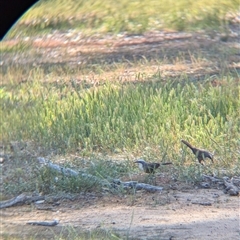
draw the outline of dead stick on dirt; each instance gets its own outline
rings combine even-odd
[[[103,180],[97,177],[90,174],[85,173],[80,171],[76,171],[72,169],[59,166],[59,165],[52,163],[48,160],[42,157],[38,157],[37,159],[39,163],[49,168],[65,175],[66,176],[70,176],[74,177],[81,176],[85,178],[88,178],[97,182],[99,182],[106,185],[106,181]]]
[[[210,206],[213,204],[209,202],[192,202],[192,204],[196,204],[206,206]]]
[[[225,191],[227,193],[231,196],[237,196],[239,195],[239,191],[238,187],[233,184],[231,179],[231,182],[228,182],[225,178],[224,180],[224,184],[226,188]]]
[[[136,183],[136,184],[132,181],[130,182],[123,182],[122,184],[125,186],[129,186],[136,189],[137,190],[145,190],[149,192],[162,192],[163,188],[164,187],[154,186],[149,184],[141,183]]]
[[[46,199],[47,203],[50,199],[51,203],[53,201],[57,201],[61,199],[68,199],[72,200],[72,199],[69,195],[65,194],[64,196],[53,196],[49,195],[41,196],[29,196],[23,193],[23,194],[20,195],[9,200],[1,201],[0,202],[0,209],[15,206],[13,205],[19,204],[24,205],[22,204],[29,203],[27,204],[39,201],[44,200],[43,203]],[[41,209],[41,207],[37,206],[35,206],[41,210],[51,210],[49,209]]]
[[[27,202],[31,202],[40,200],[44,200],[45,198],[45,196],[37,196],[33,197],[31,196],[27,196],[26,194],[22,194],[9,200],[3,201],[0,202],[0,209],[9,207],[13,206],[17,204],[23,204]]]
[[[58,220],[54,220],[52,221],[31,221],[26,223],[30,225],[47,226],[55,226],[60,222]]]
[[[150,192],[161,192],[163,189],[163,187],[155,186],[148,184],[143,183],[139,183],[136,181],[123,182],[117,179],[116,179],[114,180],[113,181],[113,187],[115,188],[120,186],[121,187],[124,189],[133,188],[137,190],[142,190],[142,189],[147,191]]]
[[[212,182],[223,182],[223,180],[219,178],[211,176],[210,176],[203,174],[202,173],[202,177],[211,181]]]
[[[238,187],[234,185],[234,183],[237,184],[239,183],[239,181],[237,177],[236,178],[232,178],[229,183],[228,181],[228,177],[223,177],[222,179],[206,175],[203,174],[202,177],[209,180],[214,183],[219,183],[217,184],[221,183],[225,185],[226,189],[224,190],[226,194],[227,193],[231,196],[238,196],[239,194],[239,189]]]
[[[232,181],[233,184],[238,186],[239,188],[240,186],[240,177],[233,177],[231,181]]]

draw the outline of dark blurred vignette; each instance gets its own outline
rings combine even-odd
[[[37,2],[39,2],[36,0],[0,0],[0,39],[2,40],[7,33],[18,19],[33,5]]]

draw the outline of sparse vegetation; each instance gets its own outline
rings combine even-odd
[[[64,176],[36,163],[36,157],[43,156],[60,165],[95,176],[107,182],[115,179],[134,180],[137,170],[131,161],[140,156],[147,161],[158,162],[173,162],[172,167],[160,169],[174,181],[196,183],[200,181],[202,174],[231,177],[240,174],[240,95],[238,49],[234,44],[222,44],[222,39],[214,41],[207,38],[218,31],[228,33],[228,28],[232,18],[238,11],[238,2],[233,0],[170,1],[137,1],[116,3],[111,0],[97,1],[74,1],[51,0],[38,2],[12,29],[0,47],[1,58],[0,114],[1,118],[0,139],[2,143],[2,151],[12,161],[6,161],[1,169],[1,200],[26,192],[46,194],[78,193],[82,192],[109,193],[100,183],[81,177]],[[116,34],[124,32],[128,38],[134,35],[163,29],[186,30],[207,30],[207,37],[199,40],[199,45],[192,44],[189,48],[187,44],[178,49],[173,39],[159,51],[146,48],[146,54],[141,49],[134,55],[134,47],[130,50],[131,43],[123,47],[122,53],[113,43],[119,39]],[[63,32],[69,29],[79,31],[82,38],[87,38],[94,34],[94,45],[98,38],[113,36],[109,42],[100,43],[99,51],[82,50],[83,44],[76,41],[66,42],[66,48],[56,50],[58,42],[54,44],[55,52],[51,50],[52,45],[41,45],[40,41],[31,40],[31,36],[39,37],[55,30]],[[59,234],[55,239],[123,239],[111,231],[101,229],[80,234],[70,227]],[[200,166],[191,152],[179,140],[183,138],[200,148],[205,148],[214,153],[214,164],[207,161],[205,166]],[[135,190],[123,191],[119,188],[114,193],[121,195],[128,194],[127,202],[130,206],[135,204],[137,199]],[[163,205],[171,199],[167,196],[162,204],[163,198],[156,195],[148,205]],[[146,177],[144,182],[153,183],[151,178]],[[77,36],[74,32],[68,31],[69,36]],[[80,50],[72,51],[72,49],[80,46]],[[161,44],[167,39],[159,39]],[[89,46],[89,50],[92,43],[90,37]],[[234,42],[237,36],[232,36]],[[196,45],[202,49],[195,49]]]
[[[113,64],[101,63],[101,58],[92,65],[92,69],[86,64],[79,68],[70,68],[57,65],[46,70],[46,67],[19,66],[13,62],[7,66],[2,66],[2,85],[0,90],[1,116],[4,116],[1,128],[1,140],[6,146],[11,141],[28,142],[42,147],[45,151],[60,154],[67,154],[71,152],[80,151],[82,156],[91,157],[98,153],[105,155],[123,155],[128,159],[130,154],[143,156],[147,160],[172,160],[178,169],[178,176],[182,178],[199,179],[202,169],[195,165],[193,158],[182,147],[179,140],[184,137],[196,144],[215,152],[216,160],[214,171],[221,175],[222,169],[227,169],[228,174],[233,175],[239,172],[239,159],[235,151],[239,148],[239,127],[240,119],[239,108],[240,104],[239,95],[239,71],[229,71],[225,57],[237,53],[234,47],[223,49],[214,45],[209,48],[214,54],[214,58],[204,56],[198,52],[188,52],[186,56],[180,52],[168,58],[167,51],[164,56],[165,62],[161,59],[149,60],[145,57],[126,63],[135,69],[135,81],[118,81],[117,76],[109,78],[109,71],[116,72],[126,67],[122,61]],[[151,1],[147,4],[136,2],[126,4],[122,2],[118,6],[113,4],[106,5],[107,1],[94,3],[83,1],[79,5],[74,1],[70,2],[67,8],[65,3],[57,1],[41,1],[19,21],[18,26],[27,22],[33,27],[35,33],[39,34],[39,29],[31,25],[33,16],[42,23],[41,19],[44,15],[50,22],[60,11],[63,16],[58,16],[59,22],[63,22],[71,16],[74,4],[74,18],[82,21],[82,17],[86,18],[86,26],[98,30],[100,25],[95,22],[89,23],[93,17],[102,21],[111,21],[106,17],[112,11],[123,18],[122,10],[127,16],[123,23],[116,17],[112,23],[117,32],[125,30],[132,34],[131,29],[117,29],[118,24],[123,24],[126,28],[132,21],[133,25],[138,22],[139,16],[150,20],[157,16],[155,2]],[[213,77],[206,74],[201,81],[193,81],[188,75],[183,73],[177,77],[162,77],[162,72],[157,70],[151,73],[138,72],[138,68],[148,67],[153,64],[160,65],[172,63],[178,68],[179,63],[181,69],[186,61],[190,60],[192,65],[214,68],[213,62],[217,55],[221,58],[224,71],[217,76]],[[201,7],[204,1],[189,4],[189,1],[181,1],[173,4],[171,9],[162,3],[160,8],[167,8],[162,13],[171,17],[179,19],[178,13],[184,16],[186,8],[199,9],[194,12],[194,20],[198,19],[198,13],[202,16],[201,21],[205,21],[201,11],[205,12],[209,17],[215,11],[222,14],[212,15],[217,23],[236,5],[236,1],[222,1],[216,5],[216,1],[210,1],[207,10]],[[56,183],[52,174],[42,172],[44,181],[39,184],[28,184],[27,189],[31,189],[37,185],[43,191],[47,192],[52,191],[51,184],[57,190],[70,189],[74,192],[83,189],[84,184],[79,185],[73,181],[65,181],[60,184]],[[15,52],[24,52],[24,57],[38,54],[29,41],[20,41],[15,44],[1,44],[1,51],[4,57]],[[84,79],[80,81],[75,77],[80,74],[86,75],[92,72],[102,79]],[[192,27],[196,25],[196,21],[190,20],[191,16],[183,21],[183,29],[188,28],[190,22]],[[114,177],[121,177],[121,170],[113,168],[107,175]],[[16,192],[15,184],[8,183],[5,189],[12,193]],[[141,31],[155,28],[148,24]],[[24,190],[24,185],[19,184],[17,192]],[[104,170],[104,165],[102,161],[98,166]],[[105,179],[106,173],[98,172]],[[25,174],[17,171],[20,178]],[[111,28],[106,28],[106,32],[111,32]],[[164,19],[165,24],[172,21]],[[146,15],[139,14],[142,10]],[[135,16],[131,21],[129,16]],[[126,167],[123,173],[128,173]],[[54,6],[54,11],[49,10]],[[63,6],[66,11],[61,11]],[[46,179],[46,174],[51,177]],[[93,172],[93,168],[87,170]],[[90,187],[87,183],[86,189]],[[106,11],[102,11],[103,6]],[[51,25],[51,29],[56,28]]]
[[[117,83],[104,82],[101,86],[86,88],[81,84],[58,83],[47,85],[40,80],[42,75],[38,70],[32,72],[31,79],[14,90],[10,85],[1,88],[1,115],[5,117],[1,130],[2,141],[6,143],[10,141],[31,141],[49,151],[53,150],[57,153],[66,153],[78,150],[84,156],[90,156],[95,152],[103,153],[109,155],[115,154],[138,153],[151,161],[156,160],[173,161],[178,168],[178,173],[180,178],[196,181],[200,178],[203,169],[195,164],[194,157],[184,148],[184,152],[180,151],[181,147],[179,139],[188,138],[195,144],[206,147],[215,152],[216,159],[213,169],[203,171],[215,171],[220,175],[224,168],[224,174],[234,175],[239,172],[239,159],[235,150],[239,148],[239,126],[240,118],[238,109],[240,105],[238,80],[231,76],[223,76],[221,85],[213,87],[208,78],[198,83],[192,83],[187,80],[173,81],[169,79],[166,83],[155,77],[146,82],[121,84]],[[64,191],[79,191],[97,188],[96,184],[88,182],[84,184],[83,179],[60,178],[56,183],[55,175],[47,172],[42,172],[38,185],[43,192]],[[117,178],[122,176],[121,172],[127,175],[127,167],[96,161],[94,165],[88,168],[88,172],[106,179],[110,177]],[[14,192],[12,188],[8,185],[7,191]],[[16,177],[22,173],[15,171]],[[16,190],[21,191],[21,183]]]
[[[81,231],[81,232],[77,229],[71,226],[66,226],[68,227],[64,227],[58,235],[50,234],[46,234],[46,239],[50,238],[56,240],[65,240],[69,239],[76,240],[97,240],[101,239],[110,240],[121,240],[122,238],[116,233],[110,230],[103,228],[98,229],[90,231]],[[13,236],[8,236],[8,234],[7,234],[2,235],[2,236],[4,240],[18,240],[22,239],[22,235],[21,237]],[[36,233],[35,232],[34,237],[26,238],[25,236],[25,239],[32,240],[38,239],[42,239],[43,235],[40,234],[42,233]]]
[[[231,148],[235,148],[238,143],[239,113],[239,91],[238,80],[231,76],[223,77],[222,81],[224,85],[214,86],[207,79],[196,84],[186,81],[177,82],[170,79],[165,83],[154,77],[147,82],[121,84],[106,82],[101,86],[84,89],[83,84],[68,83],[49,85],[41,81],[41,76],[38,70],[32,72],[31,79],[14,90],[9,91],[6,86],[1,89],[1,110],[5,120],[1,130],[2,140],[26,141],[31,140],[47,148],[58,149],[61,153],[78,148],[82,150],[111,152],[142,148],[148,146],[156,146],[160,152],[166,152],[165,147],[160,143],[164,140],[170,145],[178,144],[179,139],[184,136],[188,136],[206,146],[212,145],[219,150],[226,148],[225,154],[230,154]],[[168,157],[172,158],[170,151]]]
[[[157,1],[152,0],[146,1],[128,1],[124,0],[118,3],[112,0],[106,0],[100,1],[93,0],[73,1],[51,0],[49,1],[41,1],[35,5],[32,9],[25,13],[8,36],[30,35],[29,34],[33,35],[37,32],[45,33],[57,29],[65,30],[72,28],[78,29],[83,33],[87,35],[95,33],[114,33],[127,32],[130,34],[140,34],[150,30],[174,29],[178,30],[209,29],[218,29],[224,32],[239,8],[239,4],[237,0],[207,0],[193,1],[189,0],[169,1],[165,0]]]

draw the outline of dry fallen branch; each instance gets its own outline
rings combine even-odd
[[[240,177],[234,177],[232,178],[232,182],[235,186],[236,185],[240,187]]]
[[[29,196],[23,193],[18,196],[11,199],[10,200],[0,201],[0,209],[14,206],[18,204],[22,205],[27,203],[27,204],[31,203],[35,203],[37,208],[40,208],[38,209],[42,210],[44,209],[40,209],[41,207],[38,206],[38,202],[41,201],[52,202],[56,202],[61,199],[68,199],[72,200],[72,198],[68,195],[67,194],[63,196]]]
[[[60,167],[59,165],[51,163],[50,161],[45,159],[45,158],[40,157],[36,159],[38,159],[39,163],[54,170],[67,176],[71,176],[76,177],[80,175],[89,179],[89,180],[93,180],[100,183],[103,186],[108,188],[112,188],[112,187],[116,188],[117,184],[119,187],[119,185],[123,187],[124,189],[129,188],[134,188],[137,190],[141,190],[143,189],[149,192],[163,191],[162,190],[164,189],[161,187],[159,187],[147,184],[141,183],[135,182],[137,181],[121,182],[120,180],[114,179],[110,180],[110,181],[97,178],[97,177],[90,174],[85,173],[76,171],[69,168]]]
[[[111,186],[110,182],[106,180],[104,180],[90,174],[88,174],[82,171],[76,171],[72,169],[59,166],[58,164],[51,163],[50,161],[44,158],[40,157],[37,158],[37,159],[40,164],[47,167],[48,168],[66,176],[75,177],[81,176],[82,177],[91,181],[93,181],[101,184],[102,186],[109,187]]]
[[[163,187],[154,186],[149,184],[141,183],[136,183],[136,184],[133,182],[123,182],[122,184],[125,186],[135,188],[137,190],[145,190],[149,192],[161,192],[163,189]]]
[[[55,226],[60,222],[58,220],[54,220],[52,221],[31,221],[26,223],[30,225],[47,226]]]
[[[163,187],[154,186],[149,184],[141,183],[139,183],[136,181],[123,182],[119,180],[113,180],[113,187],[115,188],[119,186],[123,188],[124,189],[133,188],[137,190],[142,190],[142,189],[147,191],[150,192],[161,192],[163,189]]]
[[[76,171],[72,169],[59,166],[59,165],[52,163],[48,160],[42,157],[38,157],[37,159],[40,164],[49,168],[50,169],[51,169],[66,176],[75,177],[81,176],[82,177],[91,180],[95,182],[97,182],[104,186],[108,186],[111,184],[107,181],[105,180],[103,180],[97,177],[90,174],[88,174],[82,171]]]
[[[36,205],[36,209],[38,210],[51,211],[55,211],[53,207],[49,207],[41,206]]]
[[[229,194],[231,196],[237,196],[239,194],[239,190],[237,186],[233,185],[239,183],[239,178],[236,177],[231,179],[231,180],[229,183],[228,180],[229,178],[227,177],[219,178],[211,176],[209,176],[204,174],[202,175],[203,179],[209,180],[213,183],[221,184],[225,186],[224,192]]]
[[[231,196],[238,196],[239,192],[238,186],[237,188],[232,182],[232,179],[231,182],[227,182],[227,180],[223,179],[224,180],[224,184],[226,187],[225,192],[229,194]]]
[[[206,188],[210,188],[210,184],[207,182],[201,182],[200,185],[201,187]]]
[[[86,178],[90,180],[93,180],[99,183],[104,187],[109,189],[109,190],[118,188],[127,189],[132,188],[136,190],[145,190],[149,192],[160,192],[164,189],[162,187],[150,185],[150,184],[139,183],[135,181],[123,182],[117,179],[108,180],[104,180],[100,179],[97,177],[83,172],[79,172],[69,168],[65,168],[60,166],[56,164],[54,164],[44,158],[39,157],[37,159],[39,163],[49,168],[65,175],[68,176],[76,177],[80,175],[81,176]],[[26,194],[22,194],[9,200],[3,201],[0,202],[0,209],[9,207],[13,206],[17,204],[23,204],[31,202],[35,202],[41,200],[46,200],[46,196],[27,196]],[[65,197],[60,197],[63,198]],[[55,198],[58,199],[60,198]]]
[[[207,180],[209,180],[214,183],[218,183],[224,181],[221,179],[216,177],[210,176],[203,174],[202,177]]]
[[[22,194],[9,200],[3,201],[0,202],[0,209],[3,208],[5,208],[13,206],[17,204],[23,204],[27,202],[33,202],[41,200],[44,200],[45,198],[45,196],[37,196],[31,197],[33,196],[27,196],[26,194]]]
[[[60,166],[56,164],[51,163],[50,161],[44,158],[40,157],[37,158],[37,159],[39,162],[41,164],[48,167],[49,168],[65,175],[66,176],[71,176],[76,177],[80,175],[84,177],[93,178],[95,180],[99,180],[98,178],[92,175],[77,171],[74,170],[69,168],[65,168]]]
[[[192,204],[195,204],[205,206],[210,206],[213,204],[209,202],[192,202]]]

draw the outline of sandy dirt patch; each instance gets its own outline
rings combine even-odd
[[[64,229],[70,228],[79,233],[84,230],[104,229],[118,233],[122,238],[137,239],[239,239],[240,235],[240,208],[239,197],[231,197],[216,189],[193,189],[184,191],[171,191],[154,194],[139,192],[134,196],[116,197],[103,197],[85,201],[79,199],[72,201],[63,201],[57,206],[50,208],[52,210],[38,210],[35,205],[21,206],[1,210],[1,234],[7,233],[13,236],[21,236],[25,239],[30,236],[34,236],[38,239],[53,238],[55,234],[63,233]],[[31,226],[25,224],[29,221],[49,221],[55,219],[60,221],[59,225],[53,227]],[[42,204],[46,206],[54,206],[50,204]],[[208,207],[200,204],[210,204]]]

